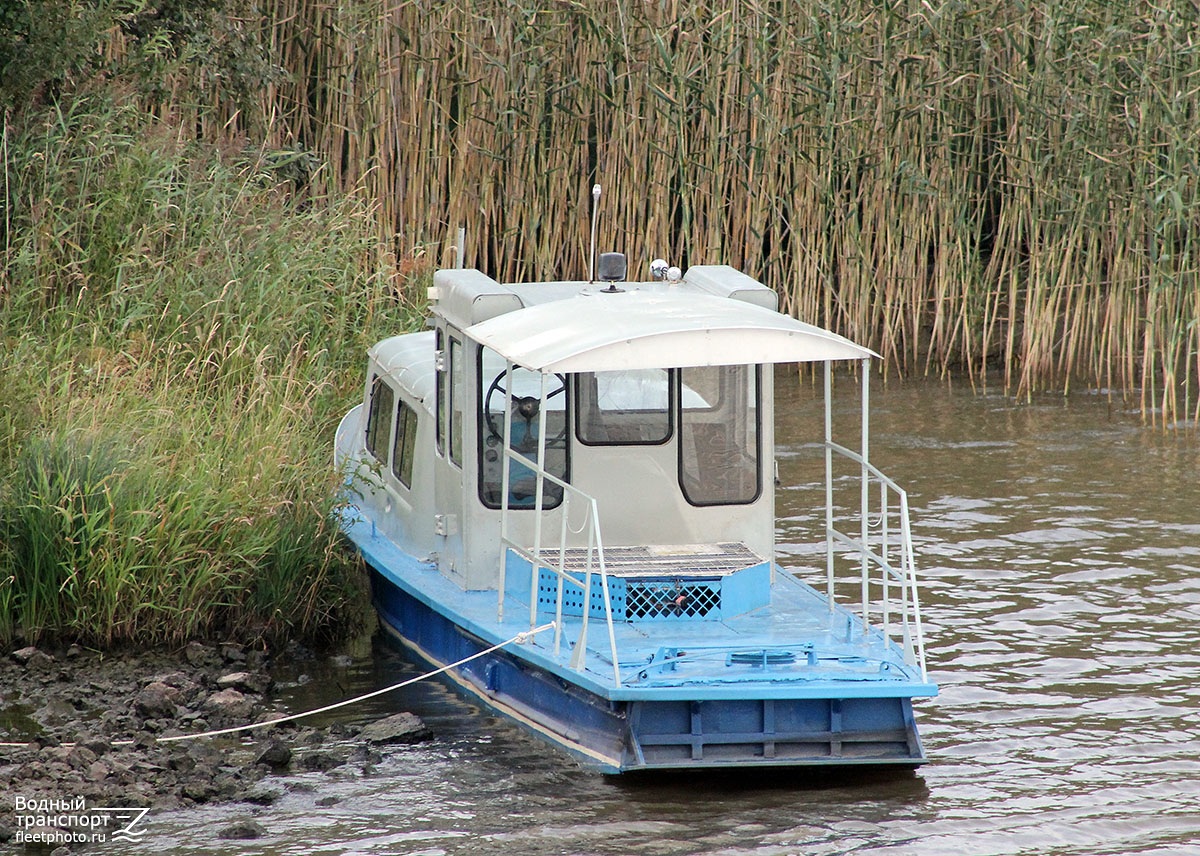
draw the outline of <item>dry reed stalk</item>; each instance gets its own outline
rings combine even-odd
[[[1005,388],[1022,397],[1078,379],[1107,388],[1140,389],[1148,419],[1177,415],[1180,382],[1192,393],[1191,356],[1198,317],[1195,286],[1196,175],[1200,173],[1200,54],[1189,15],[1164,2],[1133,7],[1094,0],[1054,0],[1031,8],[1003,2],[972,6],[918,2],[716,3],[701,0],[532,7],[496,2],[388,0],[271,0],[262,6],[262,37],[287,75],[263,88],[259,120],[265,147],[297,146],[320,153],[327,166],[321,177],[372,201],[379,224],[379,259],[426,255],[445,265],[459,225],[468,227],[467,262],[501,278],[582,276],[587,269],[587,225],[591,183],[604,183],[602,245],[627,252],[636,271],[657,255],[677,263],[724,262],[743,268],[779,290],[786,310],[869,344],[898,372],[965,372],[983,384],[999,366]],[[213,100],[202,105],[173,105],[207,135],[230,136],[254,124],[228,104]]]

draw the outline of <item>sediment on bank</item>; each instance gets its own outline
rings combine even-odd
[[[431,736],[417,717],[403,713],[364,727],[337,725],[316,729],[299,720],[239,734],[172,741],[173,737],[277,719],[285,715],[274,699],[271,650],[234,644],[209,645],[194,642],[175,652],[104,654],[74,646],[55,652],[28,646],[0,658],[0,777],[0,792],[20,796],[25,803],[76,798],[92,806],[175,808],[213,802],[269,804],[300,784],[300,773],[368,774],[393,744],[414,743]],[[285,651],[289,661],[315,656],[295,644]]]

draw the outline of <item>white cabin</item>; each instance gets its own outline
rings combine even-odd
[[[694,266],[677,282],[560,283],[502,284],[470,268],[437,271],[434,280],[431,331],[388,338],[370,351],[364,405],[346,417],[358,420],[375,473],[359,502],[385,534],[412,555],[427,558],[464,590],[494,589],[503,583],[497,546],[503,540],[530,545],[538,539],[537,478],[521,461],[543,460],[545,472],[596,500],[606,545],[711,545],[735,541],[774,567],[774,462],[772,363],[870,358],[873,353],[839,336],[777,313],[775,292],[729,266]],[[564,492],[552,479],[541,479],[542,505],[551,510]],[[513,455],[501,455],[507,430]],[[504,418],[511,395],[511,420]]]

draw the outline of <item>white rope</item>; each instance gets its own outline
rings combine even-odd
[[[267,721],[191,734],[167,736],[157,738],[158,743],[175,742],[185,740],[223,735],[272,726],[340,708],[414,684],[463,665],[475,659],[485,656],[511,644],[523,644],[538,634],[555,627],[554,621],[517,634],[509,639],[450,664],[414,678],[352,698],[314,709]],[[11,748],[27,747],[29,742],[21,743],[0,743],[0,747]],[[112,741],[112,746],[126,746],[135,744],[134,740]],[[73,747],[75,743],[61,743],[65,747]]]

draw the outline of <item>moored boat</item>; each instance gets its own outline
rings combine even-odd
[[[369,350],[364,396],[337,428],[335,460],[347,479],[343,527],[370,570],[381,627],[421,660],[438,667],[466,660],[446,673],[462,690],[604,773],[665,769],[830,765],[919,765],[926,760],[913,714],[913,699],[937,694],[926,670],[906,494],[868,461],[868,381],[873,352],[844,338],[777,312],[775,292],[732,267],[700,264],[681,271],[656,260],[649,282],[629,281],[620,254],[603,255],[598,280],[501,284],[475,269],[438,270],[431,293],[432,329],[388,338]],[[802,362],[824,364],[825,393],[825,489],[812,495],[813,508],[823,521],[824,567],[781,567],[775,551],[773,365]],[[861,363],[862,422],[856,451],[833,440],[830,389],[834,364]]]

